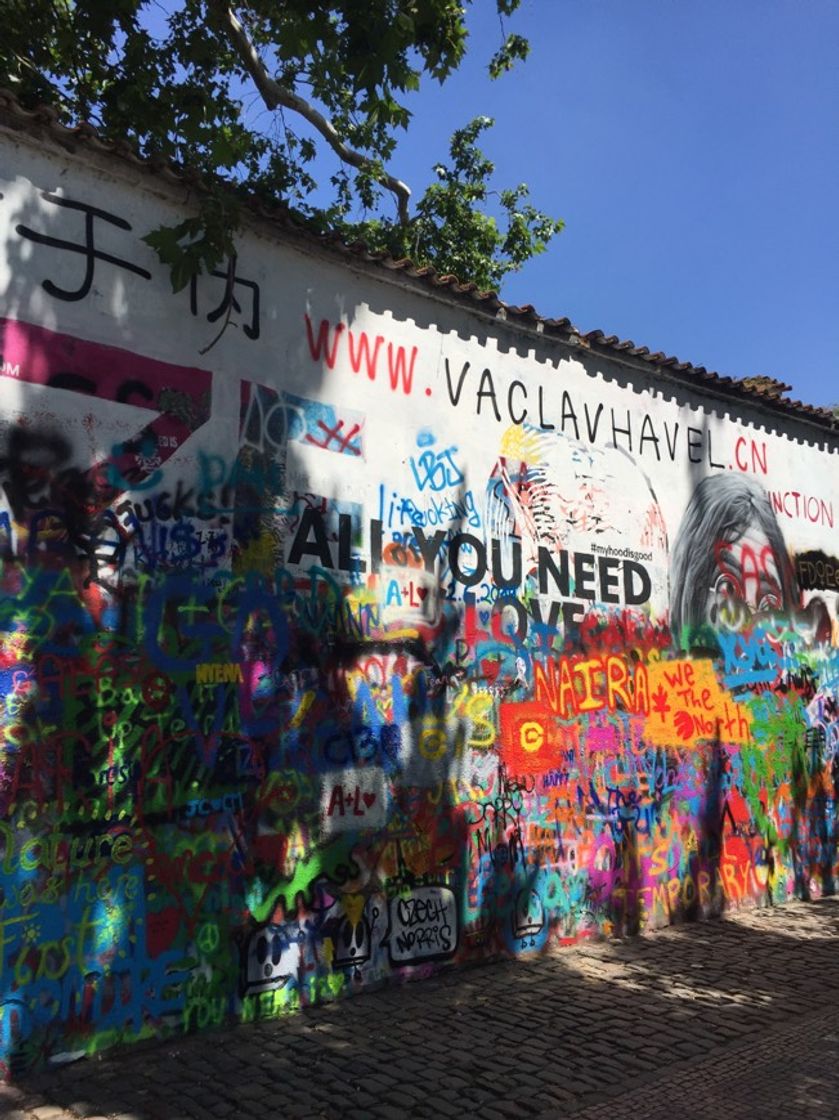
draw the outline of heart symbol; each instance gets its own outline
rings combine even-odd
[[[479,610],[478,615],[480,620],[483,625],[487,624],[490,618],[490,610]]]
[[[420,601],[424,601],[428,594],[428,587],[416,587],[415,589]]]
[[[366,792],[362,794],[362,798],[366,806],[369,810],[375,800],[375,793],[366,793]]]

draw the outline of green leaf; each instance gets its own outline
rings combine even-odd
[[[181,222],[146,233],[145,241],[169,270],[174,289],[181,290],[198,271],[220,267],[234,253],[241,197],[286,203],[319,230],[331,225],[348,237],[359,236],[485,286],[497,286],[506,274],[546,246],[562,225],[529,205],[526,193],[494,183],[494,161],[478,147],[492,121],[481,115],[453,135],[445,158],[430,152],[434,181],[414,206],[412,225],[404,229],[395,222],[393,201],[379,181],[385,169],[399,176],[399,167],[389,167],[399,130],[412,128],[406,96],[430,79],[444,82],[462,64],[467,48],[466,4],[459,0],[365,0],[364,4],[255,0],[241,9],[243,27],[270,74],[329,118],[342,138],[368,160],[359,168],[345,166],[334,176],[331,150],[325,184],[316,182],[317,155],[326,150],[323,140],[290,109],[275,111],[259,105],[259,95],[239,54],[210,5],[197,0],[170,0],[165,18],[151,20],[146,0],[61,0],[4,0],[0,66],[26,107],[48,102],[67,126],[93,119],[105,140],[128,140],[142,156],[175,160],[196,170],[209,190],[191,198],[195,209]],[[502,30],[503,41],[490,62],[490,73],[496,77],[527,57],[528,43],[518,32]],[[515,14],[521,0],[496,0],[496,12],[505,20]]]

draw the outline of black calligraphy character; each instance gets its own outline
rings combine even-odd
[[[68,241],[32,230],[19,223],[16,228],[18,234],[38,243],[81,254],[86,258],[85,275],[79,288],[75,290],[63,289],[48,279],[42,282],[43,288],[53,297],[70,302],[82,300],[88,295],[92,284],[96,259],[105,261],[132,272],[146,279],[151,279],[151,273],[137,265],[96,248],[94,242],[94,220],[100,219],[125,230],[131,231],[131,225],[123,219],[96,207],[74,201],[42,191],[42,198],[60,207],[81,212],[85,215],[85,237],[83,242]]]
[[[214,323],[225,314],[229,315],[231,310],[241,314],[241,306],[235,295],[235,286],[240,285],[251,290],[251,323],[243,326],[244,334],[253,341],[260,337],[260,296],[259,285],[252,281],[242,279],[235,274],[235,258],[229,271],[212,270],[210,275],[226,281],[223,294],[219,305],[207,314],[207,321]],[[197,296],[197,276],[193,274],[190,284],[190,307],[193,315],[198,315]]]

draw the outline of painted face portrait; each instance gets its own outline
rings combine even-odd
[[[801,595],[783,536],[765,491],[752,479],[743,475],[727,474],[707,477],[696,486],[674,542],[670,578],[670,626],[675,645],[686,649],[691,645],[692,635],[709,626],[717,630],[742,630],[776,616],[795,617],[798,629],[811,640],[822,641],[830,637],[830,621],[822,600],[812,600],[803,611]]]
[[[736,540],[716,542],[714,547],[715,575],[713,586],[709,588],[709,599],[705,613],[712,625],[736,629],[741,629],[757,616],[778,614],[784,610],[784,592],[779,564],[767,535],[760,526],[752,526]]]
[[[643,564],[650,578],[651,592],[645,608],[653,619],[664,619],[667,606],[667,570],[668,540],[664,518],[657,497],[641,467],[624,451],[615,447],[595,448],[572,440],[568,437],[522,424],[508,430],[502,438],[500,452],[487,484],[485,500],[487,539],[521,542],[525,576],[536,571],[540,549],[556,556],[562,552],[591,554],[598,564],[601,558],[634,559]]]

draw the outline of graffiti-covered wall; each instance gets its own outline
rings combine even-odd
[[[337,255],[263,223],[242,234],[235,274],[203,275],[178,294],[141,236],[182,213],[185,191],[128,162],[6,130],[0,171],[3,302],[0,395],[0,1039],[5,1073],[134,1040],[271,1016],[378,984],[496,955],[541,952],[573,941],[834,890],[837,850],[839,492],[836,441],[807,417],[724,392],[502,321],[393,270]]]

